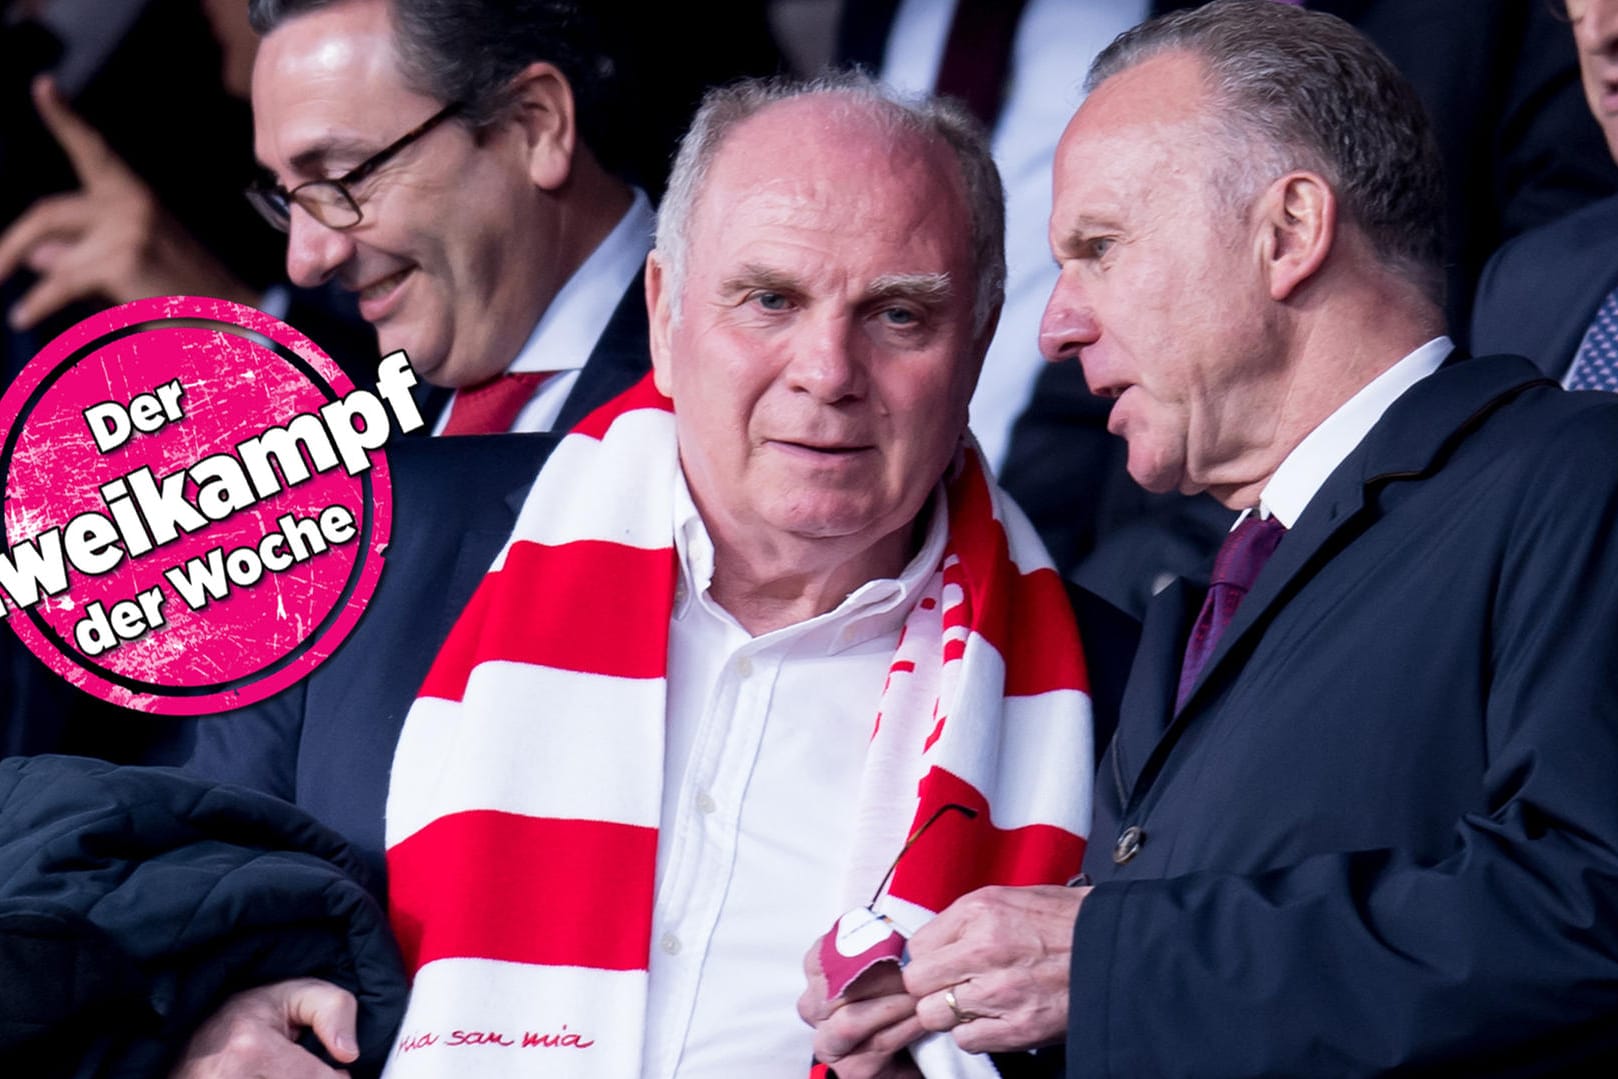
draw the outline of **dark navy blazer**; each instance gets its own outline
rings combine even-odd
[[[1083,1075],[1373,1075],[1400,1068],[1466,1075],[1574,1073],[1618,1049],[1618,541],[1618,397],[1565,393],[1523,358],[1493,357],[1453,363],[1401,396],[1309,504],[1247,595],[1182,710],[1173,710],[1179,660],[1199,596],[1175,584],[1150,605],[1116,740],[1102,762],[1086,870],[1099,885],[1084,903],[1075,929],[1068,1057]]]
[[[1474,349],[1516,353],[1530,357],[1546,372],[1559,379],[1565,377],[1581,341],[1606,296],[1618,283],[1618,199],[1615,195],[1523,235],[1502,248],[1488,264],[1480,281],[1472,324]]]

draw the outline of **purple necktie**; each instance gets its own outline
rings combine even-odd
[[[1182,707],[1218,641],[1231,622],[1239,605],[1286,532],[1286,528],[1273,516],[1262,520],[1254,510],[1226,538],[1217,554],[1207,595],[1187,643],[1176,699],[1176,712]]]

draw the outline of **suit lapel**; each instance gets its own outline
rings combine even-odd
[[[1616,245],[1603,237],[1604,242],[1572,248],[1558,254],[1558,259],[1562,264],[1553,277],[1557,285],[1567,290],[1566,300],[1557,301],[1557,310],[1588,312],[1580,319],[1560,318],[1546,332],[1546,347],[1538,351],[1534,358],[1544,361],[1554,358],[1554,362],[1547,364],[1547,373],[1559,379],[1565,378],[1588,329],[1615,283],[1613,258]]]
[[[552,430],[565,433],[597,408],[629,388],[650,369],[648,321],[644,295],[644,268],[635,277],[621,299],[561,409]]]
[[[1141,630],[1140,639],[1120,707],[1120,719],[1111,747],[1111,775],[1099,776],[1099,782],[1115,782],[1120,806],[1127,805],[1144,766],[1173,720],[1174,699],[1186,637],[1200,603],[1201,590],[1178,578],[1151,599]]]
[[[1530,387],[1555,385],[1520,357],[1495,357],[1482,361],[1451,360],[1440,373],[1417,384],[1392,405],[1358,448],[1331,474],[1265,566],[1209,658],[1182,710],[1174,714],[1172,701],[1185,639],[1196,610],[1184,593],[1166,591],[1154,600],[1143,629],[1140,650],[1126,692],[1114,756],[1121,797],[1126,805],[1149,786],[1170,747],[1188,723],[1195,722],[1211,698],[1235,676],[1273,618],[1330,557],[1366,525],[1371,491],[1392,480],[1420,478],[1439,467],[1450,446],[1473,429],[1498,407]]]

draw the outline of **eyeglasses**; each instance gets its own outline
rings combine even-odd
[[[339,230],[352,228],[362,222],[362,209],[349,188],[359,183],[411,144],[424,136],[441,123],[461,112],[464,106],[463,102],[451,102],[419,125],[339,177],[309,181],[288,190],[267,177],[260,177],[245,191],[248,200],[270,225],[283,232],[289,231],[292,205],[299,206],[326,227]]]

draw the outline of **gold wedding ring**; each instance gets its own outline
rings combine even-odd
[[[965,1024],[980,1018],[979,1014],[965,1010],[960,1007],[954,991],[954,986],[945,990],[943,994],[944,1001],[954,1015],[958,1024]]]

